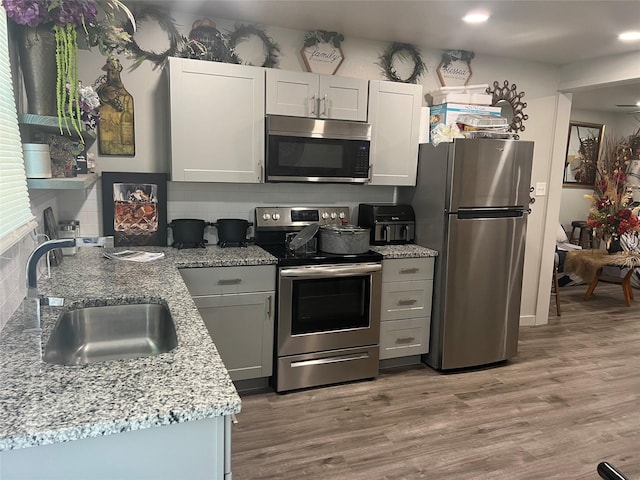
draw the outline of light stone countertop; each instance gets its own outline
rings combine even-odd
[[[395,245],[371,246],[371,249],[383,255],[384,259],[416,258],[429,257],[434,257],[438,256],[438,252],[429,248],[413,244],[405,244],[403,245]]]
[[[212,245],[204,249],[177,250],[169,247],[145,247],[144,251],[165,253],[165,258],[146,263],[114,261],[102,257],[103,248],[80,248],[75,256],[65,257],[61,266],[52,268],[52,279],[39,281],[39,291],[46,296],[65,297],[65,307],[43,307],[42,333],[23,333],[23,313],[20,307],[0,333],[0,410],[3,414],[0,420],[0,451],[69,441],[233,414],[240,411],[241,401],[177,268],[276,264],[276,258],[255,246],[222,249]],[[174,320],[179,344],[172,352],[141,358],[94,363],[86,366],[64,366],[47,364],[42,361],[42,350],[61,311],[81,306],[148,301],[167,304]]]

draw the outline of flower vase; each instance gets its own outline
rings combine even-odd
[[[28,106],[27,113],[49,116],[57,116],[56,82],[57,78],[56,55],[56,43],[54,34],[51,29],[42,27],[25,27],[20,29],[18,45],[21,69],[23,74],[24,84]]]
[[[607,250],[609,254],[614,254],[622,251],[623,250],[620,243],[620,237],[615,235],[612,235],[609,240],[609,242],[607,246]]]

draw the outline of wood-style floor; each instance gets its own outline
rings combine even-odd
[[[599,479],[595,468],[600,461],[609,461],[631,480],[640,480],[640,291],[635,290],[636,298],[631,308],[626,306],[620,285],[600,284],[589,302],[582,300],[587,286],[561,288],[562,317],[555,317],[555,305],[550,305],[550,325],[521,328],[518,357],[501,367],[461,373],[440,374],[425,366],[383,373],[375,380],[278,395],[272,392],[244,396],[242,409],[232,435],[232,467],[234,480],[263,479],[379,479],[488,480]]]

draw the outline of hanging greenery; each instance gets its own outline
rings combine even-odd
[[[77,33],[75,24],[70,23],[65,26],[53,26],[56,43],[56,56],[57,78],[56,90],[57,100],[57,114],[61,131],[64,127],[70,133],[69,121],[82,141],[83,141],[82,130],[79,120],[80,116],[80,104],[78,96]],[[69,86],[67,90],[67,80]]]
[[[145,61],[151,61],[154,65],[153,70],[163,67],[166,63],[168,58],[175,55],[180,49],[185,42],[185,38],[180,34],[176,26],[174,19],[163,9],[152,7],[147,7],[134,14],[139,23],[146,19],[150,19],[156,22],[168,36],[169,46],[165,51],[159,53],[141,48],[138,44],[133,36],[133,27],[129,21],[126,27],[127,32],[131,34],[131,42],[128,48],[134,61],[129,71],[135,70]]]
[[[344,41],[344,36],[336,32],[332,32],[324,30],[313,30],[306,33],[304,40],[304,48],[310,47],[319,43],[330,43],[336,48],[340,48],[341,42]]]
[[[410,83],[417,83],[418,79],[427,71],[426,66],[423,61],[419,50],[414,46],[410,44],[396,43],[395,42],[390,44],[388,48],[380,55],[378,65],[380,65],[385,76],[390,80],[395,82]],[[394,61],[396,57],[406,60],[407,59],[413,61],[414,65],[413,71],[409,77],[405,79],[400,78],[394,66]]]
[[[469,63],[475,56],[474,52],[463,50],[446,50],[442,55],[442,63],[443,67],[447,67],[454,61],[461,61]]]
[[[261,66],[271,68],[276,67],[278,62],[278,55],[280,52],[280,48],[278,44],[274,42],[272,38],[268,36],[264,30],[254,25],[244,25],[240,24],[235,26],[234,31],[229,34],[230,63],[252,65],[251,63],[242,61],[238,55],[236,50],[238,44],[246,40],[251,36],[256,36],[262,41],[265,54],[265,58]]]

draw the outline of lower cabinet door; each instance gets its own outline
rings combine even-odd
[[[430,317],[423,317],[401,320],[391,320],[381,322],[380,335],[380,360],[428,353],[429,345]]]
[[[262,292],[259,293],[194,297],[194,300],[232,380],[242,380],[271,376],[273,369],[274,302],[274,292]]]

